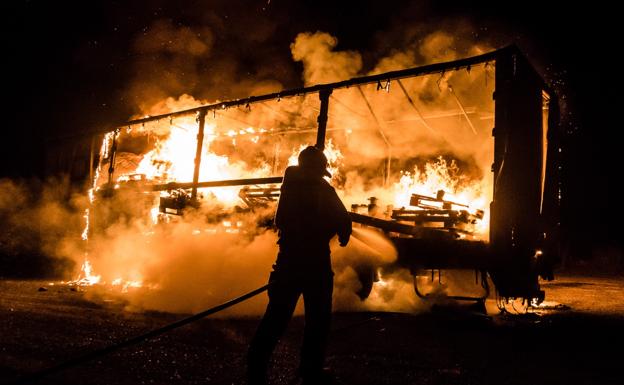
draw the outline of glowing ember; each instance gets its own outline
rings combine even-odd
[[[117,278],[111,282],[112,287],[113,286],[117,286],[121,287],[121,292],[124,293],[128,292],[129,288],[139,288],[143,287],[143,285],[141,281],[125,281],[121,279],[123,278]]]
[[[83,286],[104,285],[107,283],[102,280],[101,275],[95,275],[91,262],[86,258],[83,263],[78,277],[72,281],[60,282],[72,286]],[[141,280],[125,280],[121,278],[117,278],[111,281],[110,285],[114,287],[120,287],[122,293],[128,292],[128,288],[140,288],[144,286]]]

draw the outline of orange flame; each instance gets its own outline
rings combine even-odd
[[[489,223],[489,210],[487,210],[488,202],[486,196],[487,189],[483,181],[468,181],[461,173],[454,161],[448,162],[441,156],[435,161],[426,163],[423,172],[417,166],[413,172],[403,172],[399,182],[395,183],[394,207],[409,207],[411,194],[417,194],[435,197],[437,192],[442,189],[445,193],[444,199],[450,201],[468,205],[468,211],[474,214],[478,209],[486,212],[482,220],[478,221],[475,229],[477,234],[482,237],[487,234]]]
[[[195,153],[197,142],[197,124],[191,119],[185,119],[171,126],[169,134],[165,139],[157,139],[156,148],[145,154],[134,173],[144,175],[147,179],[163,183],[174,182],[189,182],[193,180]],[[267,163],[254,170],[248,169],[247,165],[241,162],[232,162],[227,156],[218,155],[211,151],[210,146],[216,137],[215,130],[215,125],[206,123],[204,130],[204,136],[199,174],[199,181],[234,179],[246,177],[262,177],[269,176],[270,168]],[[232,206],[239,201],[237,188],[218,188],[203,190],[225,205]],[[242,133],[254,131],[250,128]]]
[[[332,178],[338,173],[341,160],[342,160],[343,156],[340,150],[335,145],[330,138],[327,142],[323,152],[327,159],[328,163],[328,171],[332,174]],[[288,160],[288,166],[298,165],[298,154],[304,149],[310,145],[305,144],[298,147],[300,148],[294,150]]]
[[[67,283],[80,286],[89,286],[97,284],[101,282],[101,276],[93,274],[91,262],[87,259],[85,259],[81,267],[81,271],[77,279],[76,279]]]

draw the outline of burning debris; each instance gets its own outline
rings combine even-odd
[[[75,284],[79,286],[85,286],[97,284],[101,281],[101,276],[97,275],[93,275],[92,266],[89,260],[86,259],[81,267],[81,272],[79,277],[74,281],[70,282],[71,284]]]

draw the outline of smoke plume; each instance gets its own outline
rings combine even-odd
[[[3,267],[3,275],[29,277],[61,277],[72,264],[67,255],[59,251],[59,246],[67,241],[71,242],[79,240],[84,220],[81,213],[87,202],[87,198],[71,186],[66,179],[51,179],[44,183],[34,180],[14,181],[0,178],[0,261]]]
[[[277,251],[276,234],[266,227],[275,208],[273,203],[261,210],[246,210],[237,197],[238,189],[201,191],[203,206],[182,216],[169,216],[155,225],[153,208],[158,204],[158,193],[145,193],[127,183],[111,197],[98,196],[98,191],[107,181],[109,142],[103,143],[93,205],[73,197],[69,210],[60,203],[67,199],[54,196],[43,200],[48,203],[22,203],[36,209],[21,219],[14,215],[22,204],[8,201],[16,186],[2,185],[1,210],[16,228],[31,228],[21,220],[39,224],[42,233],[55,235],[42,241],[42,250],[55,256],[69,258],[79,266],[88,258],[103,283],[116,285],[130,310],[150,309],[177,312],[195,312],[265,284]],[[380,199],[382,207],[395,204],[396,191],[406,172],[415,177],[429,173],[425,166],[433,161],[460,165],[465,184],[475,184],[485,198],[492,187],[490,182],[493,73],[493,63],[462,70],[333,91],[330,101],[327,141],[340,152],[333,165],[337,170],[332,181],[347,206],[365,203],[371,195]],[[135,39],[136,74],[127,92],[140,111],[138,116],[159,114],[216,102],[223,94],[240,96],[278,91],[282,84],[265,69],[253,80],[241,78],[233,55],[214,56],[218,26],[184,27],[159,19]],[[218,111],[207,115],[201,180],[281,175],[293,154],[305,144],[315,142],[319,95],[304,95]],[[480,53],[488,49],[444,31],[412,31],[405,41],[365,64],[364,54],[351,50],[340,50],[338,39],[325,32],[306,32],[298,34],[290,46],[292,58],[303,65],[303,83],[307,85],[330,82]],[[337,309],[368,309],[413,311],[422,306],[413,293],[412,278],[407,271],[387,269],[398,257],[390,241],[377,231],[357,228],[347,248],[332,246],[335,277],[335,301]],[[170,182],[172,174],[180,172],[179,182],[190,182],[194,157],[195,117],[189,116],[123,129],[117,138],[115,176],[154,172],[155,182]],[[356,294],[362,287],[358,276],[364,268],[373,273],[377,280],[368,299],[362,302]],[[187,135],[191,140],[179,148],[175,159],[163,160],[169,141],[176,135]],[[228,314],[260,314],[267,300],[260,298],[233,310]],[[80,239],[86,207],[89,211],[88,241]],[[106,285],[89,291],[93,295],[111,295]],[[208,71],[219,76],[203,77]],[[395,32],[387,31],[389,42]],[[268,40],[268,33],[257,38]]]

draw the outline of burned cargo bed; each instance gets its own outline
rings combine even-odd
[[[345,169],[334,182],[339,193],[358,183],[360,188],[343,195],[351,198],[353,222],[383,231],[396,246],[399,255],[396,265],[414,272],[419,269],[471,269],[488,272],[502,297],[540,299],[538,277],[551,279],[553,266],[558,260],[558,218],[559,196],[558,167],[559,145],[558,105],[556,97],[515,45],[474,57],[268,94],[195,107],[127,122],[105,135],[93,184],[94,189],[113,189],[119,186],[122,174],[149,174],[145,190],[153,194],[162,193],[160,215],[183,214],[185,209],[196,210],[206,197],[220,197],[216,189],[228,186],[249,186],[230,194],[228,199],[242,200],[247,206],[269,207],[278,197],[279,176],[290,162],[289,155],[297,146],[315,141],[316,147],[334,152],[340,147],[344,153],[332,158],[337,169],[341,158]],[[442,162],[455,184],[447,189],[422,184],[416,175],[419,166],[427,176],[431,159]],[[161,157],[174,130],[177,135],[189,135],[194,148],[183,147],[185,163],[177,176],[174,160]],[[374,194],[391,195],[393,186],[401,186],[408,190],[384,209],[373,201],[368,206],[361,202]],[[463,186],[474,182],[473,195],[454,194],[453,188]],[[221,172],[223,161],[236,163],[234,167]],[[126,162],[117,161],[116,152],[126,154]],[[366,215],[357,210],[368,207]],[[123,170],[121,164],[135,166]],[[367,195],[354,196],[353,191]]]

